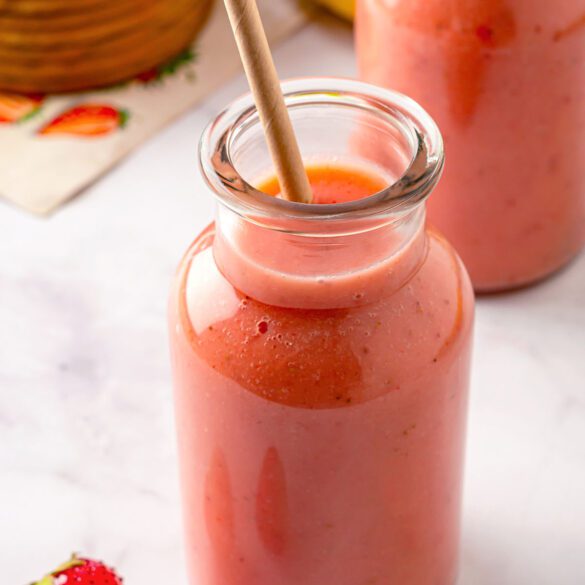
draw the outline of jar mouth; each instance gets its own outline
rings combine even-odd
[[[347,111],[355,115],[373,115],[379,124],[386,124],[400,134],[408,150],[406,167],[386,188],[368,197],[343,203],[321,204],[310,204],[290,201],[268,195],[250,184],[237,169],[234,154],[235,144],[239,136],[260,123],[253,99],[249,93],[237,99],[217,116],[205,129],[200,142],[199,159],[201,169],[207,183],[221,203],[239,215],[259,223],[268,218],[291,219],[304,222],[318,222],[401,215],[410,211],[425,200],[440,177],[444,163],[443,143],[440,131],[430,115],[412,99],[400,93],[350,79],[334,78],[300,78],[283,81],[282,88],[286,104],[291,116],[302,113],[302,108],[327,107]]]

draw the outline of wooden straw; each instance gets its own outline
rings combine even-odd
[[[312,202],[312,193],[282,91],[258,9],[255,0],[224,0],[238,49],[259,114],[282,194],[287,200],[308,203]]]

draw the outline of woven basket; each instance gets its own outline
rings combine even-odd
[[[78,90],[113,84],[129,79],[160,64],[176,55],[188,46],[205,21],[213,0],[0,0],[0,89],[23,93],[35,92],[52,93]]]

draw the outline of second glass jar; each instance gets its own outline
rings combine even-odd
[[[585,0],[452,0],[358,0],[356,34],[360,73],[364,80],[407,93],[424,106],[437,121],[445,139],[447,162],[444,176],[429,205],[429,220],[447,236],[463,258],[477,291],[495,291],[526,285],[547,276],[568,262],[584,246],[585,230]]]

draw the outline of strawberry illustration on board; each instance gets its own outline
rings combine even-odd
[[[44,100],[44,96],[40,94],[32,94],[24,95],[9,93],[0,93],[0,124],[5,123],[13,123],[25,121],[38,113]]]
[[[162,64],[142,72],[135,77],[136,81],[143,84],[150,84],[158,82],[162,80],[166,77],[174,75],[178,71],[185,66],[191,63],[195,60],[196,56],[192,49],[187,49]]]
[[[39,130],[39,135],[59,135],[63,134],[90,137],[101,136],[109,134],[116,130],[125,126],[129,118],[129,113],[125,110],[102,104],[91,104],[80,104],[64,112]]]
[[[89,559],[79,557],[74,554],[71,559],[37,582],[32,585],[122,585],[123,581],[113,570],[101,562]]]

